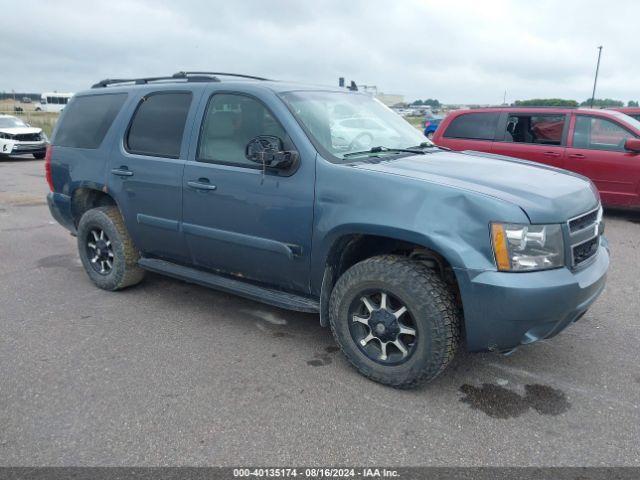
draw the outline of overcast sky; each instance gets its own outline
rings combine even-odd
[[[409,100],[432,97],[446,103],[501,103],[505,89],[508,102],[524,98],[559,97],[583,100],[591,95],[598,45],[604,45],[597,96],[629,100],[640,100],[640,36],[640,1],[529,0],[525,1],[331,0],[298,1],[270,0],[199,0],[176,2],[160,0],[57,1],[0,0],[0,11],[10,12],[0,26],[0,91],[79,91],[104,78],[169,74],[181,70],[212,70],[238,72],[315,84],[335,84],[340,75],[361,84],[376,85],[381,92],[403,94]]]

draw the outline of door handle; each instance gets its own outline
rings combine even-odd
[[[188,181],[187,184],[190,187],[200,190],[205,190],[209,191],[216,190],[216,186],[209,183],[207,183],[203,181],[205,179],[199,179],[199,181]]]
[[[561,153],[555,152],[547,151],[549,152],[544,152],[545,157],[546,156],[555,157],[559,157]]]
[[[130,170],[125,166],[120,166],[122,167],[111,169],[111,173],[118,176],[133,176],[134,172]]]
[[[586,158],[585,155],[581,154],[571,154],[570,153],[569,158],[582,159]]]

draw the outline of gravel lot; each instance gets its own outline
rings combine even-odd
[[[0,159],[0,465],[372,465],[640,465],[640,369],[638,365],[640,336],[640,214],[608,212],[605,219],[612,250],[612,266],[606,291],[585,318],[554,339],[518,350],[511,356],[460,353],[442,377],[418,391],[398,391],[372,383],[358,375],[335,348],[330,332],[320,327],[316,316],[288,312],[152,274],[140,286],[118,293],[101,292],[90,283],[77,258],[75,239],[51,219],[46,204],[42,162],[28,159]]]

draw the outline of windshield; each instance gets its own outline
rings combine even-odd
[[[609,112],[611,113],[620,120],[624,121],[627,124],[638,130],[640,130],[640,121],[635,118],[634,117],[634,116],[617,111],[613,111]]]
[[[0,116],[0,128],[9,128],[22,127],[26,127],[26,124],[21,120],[17,118],[13,117],[6,117]]]
[[[390,109],[368,95],[344,92],[298,91],[285,93],[280,95],[310,134],[315,142],[337,159],[342,159],[356,152],[361,152],[365,155],[371,149],[377,147],[385,147],[385,151],[369,152],[378,156],[398,154],[389,150],[432,145],[419,131]]]

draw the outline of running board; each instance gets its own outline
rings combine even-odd
[[[233,294],[281,308],[302,312],[319,313],[319,302],[309,298],[263,287],[253,284],[166,261],[152,258],[141,258],[138,262],[139,266],[143,269],[173,277],[187,282],[196,284]]]

